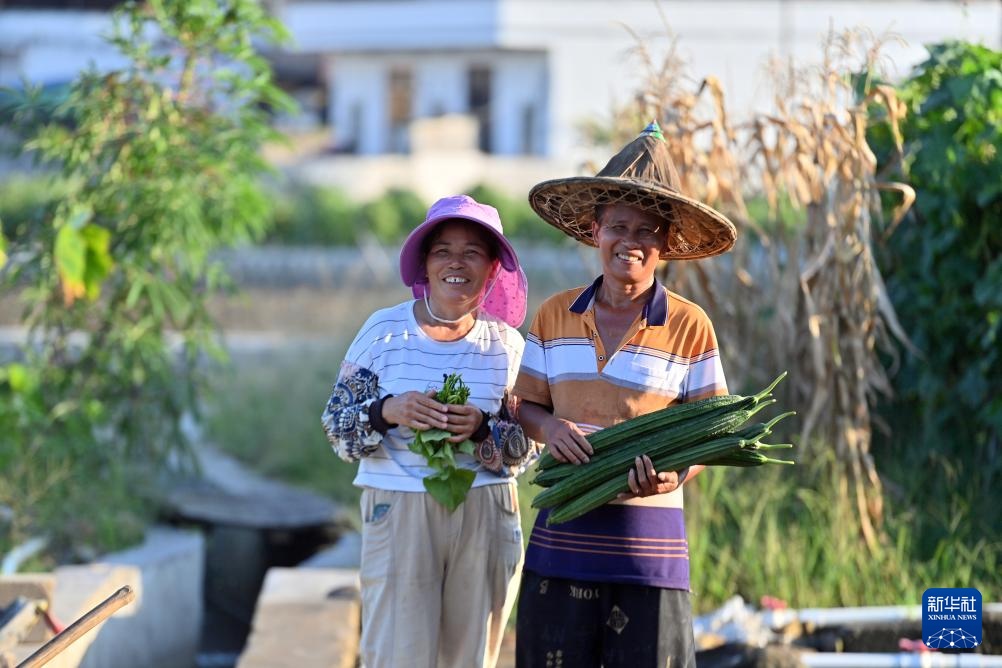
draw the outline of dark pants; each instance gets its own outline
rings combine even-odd
[[[641,585],[591,582],[545,577],[525,570],[522,577],[518,606],[516,638],[516,667],[524,668],[693,668],[695,664],[690,597],[689,592]]]

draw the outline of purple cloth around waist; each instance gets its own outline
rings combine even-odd
[[[663,588],[689,590],[689,563],[683,511],[676,508],[651,508],[615,504],[603,506],[569,522],[546,527],[547,510],[540,511],[531,534],[525,560],[525,569],[541,575],[600,582],[616,582],[654,586]]]

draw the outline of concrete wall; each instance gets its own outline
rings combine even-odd
[[[284,666],[295,666],[301,668],[352,668],[357,665],[360,619],[358,572],[353,569],[327,568],[319,569],[271,568],[268,572],[256,604],[252,631],[236,668],[278,668]]]
[[[548,160],[539,158],[509,156],[491,157],[475,151],[458,152],[426,153],[411,155],[379,155],[363,156],[341,155],[315,159],[288,171],[296,178],[316,184],[343,188],[353,199],[364,201],[378,196],[391,186],[414,190],[427,201],[464,191],[479,183],[486,183],[499,188],[513,196],[525,197],[531,187],[542,180],[576,174],[578,165],[567,161]]]
[[[194,665],[200,637],[203,609],[204,540],[200,534],[165,528],[153,528],[148,531],[145,542],[136,548],[110,555],[101,562],[109,564],[134,567],[140,572],[140,585],[135,608],[129,616],[114,617],[103,625],[80,664],[81,668],[135,668],[139,666],[156,666],[160,668],[189,668]]]
[[[91,564],[56,568],[51,610],[58,620],[67,626],[81,617],[121,587],[127,585],[135,591],[135,599],[98,626],[74,642],[47,664],[51,668],[136,668],[150,666],[169,668],[191,668],[195,663],[201,630],[203,605],[202,588],[205,544],[199,533],[154,526],[148,531],[144,543],[134,548],[108,555]],[[39,648],[39,643],[18,645],[16,659],[22,661]]]

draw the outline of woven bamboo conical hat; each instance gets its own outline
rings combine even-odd
[[[736,228],[728,218],[711,207],[681,193],[679,177],[670,157],[667,145],[656,123],[652,123],[638,137],[625,147],[594,177],[572,177],[545,181],[536,185],[529,193],[529,204],[545,221],[587,245],[597,246],[591,234],[596,207],[601,205],[624,204],[653,213],[669,223],[669,229],[665,248],[660,255],[661,259],[695,259],[713,256],[730,250],[736,239]]]

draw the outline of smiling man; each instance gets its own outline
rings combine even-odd
[[[599,251],[603,273],[592,284],[555,295],[542,304],[530,328],[514,393],[522,400],[518,418],[528,436],[546,445],[559,461],[584,464],[593,452],[585,434],[670,405],[728,393],[712,324],[700,307],[663,287],[654,276],[660,260],[705,258],[732,248],[736,229],[721,213],[682,194],[668,148],[657,124],[651,124],[595,177],[576,177],[540,183],[530,193],[530,204],[544,220]],[[517,614],[517,665],[522,668],[551,666],[657,668],[695,665],[689,592],[688,550],[683,515],[682,483],[699,471],[656,471],[646,455],[622,473],[632,492],[573,521],[547,528],[545,510],[540,512],[529,540]]]

